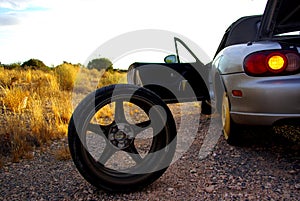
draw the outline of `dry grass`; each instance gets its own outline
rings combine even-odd
[[[7,156],[11,155],[13,163],[14,162],[18,162],[18,161],[22,156],[27,157],[28,152],[33,150],[33,148],[37,143],[35,138],[30,134],[24,119],[28,118],[28,116],[24,114],[5,113],[3,119],[6,126],[5,127],[1,129],[1,142],[0,140],[1,146],[1,150],[2,155]]]
[[[67,135],[67,129],[69,120],[73,110],[72,104],[74,92],[73,87],[81,82],[83,83],[80,87],[85,91],[93,91],[97,86],[100,87],[110,84],[122,82],[126,82],[126,73],[112,72],[113,73],[101,72],[94,70],[80,69],[78,65],[74,65],[65,63],[50,71],[30,70],[32,69],[24,70],[17,69],[9,70],[0,68],[0,123],[5,126],[0,126],[0,156],[11,157],[12,161],[16,162],[22,158],[31,158],[34,149],[50,142],[51,140],[63,138]],[[62,156],[60,158],[67,158],[67,150],[61,150],[55,155]],[[94,82],[89,85],[84,83],[90,81]]]
[[[62,147],[53,151],[53,154],[56,159],[60,161],[65,161],[71,159],[71,157],[69,149],[67,146],[63,146],[65,147]]]
[[[19,88],[11,88],[13,89],[5,88],[7,89],[3,89],[4,95],[3,99],[2,97],[2,102],[5,103],[5,106],[12,111],[16,113],[17,112],[19,112],[26,107],[27,102],[29,94],[28,91],[24,91],[23,89]]]
[[[105,71],[102,75],[102,76],[98,83],[98,88],[102,88],[101,87],[116,83],[125,83],[127,82],[127,78],[125,73],[121,73],[116,71],[117,72],[107,72]]]

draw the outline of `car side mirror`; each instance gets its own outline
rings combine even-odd
[[[175,55],[169,55],[165,57],[164,60],[165,63],[178,63],[177,58],[177,56]]]

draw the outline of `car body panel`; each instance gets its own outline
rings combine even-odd
[[[271,125],[282,118],[300,118],[300,78],[299,74],[290,76],[270,77],[253,77],[249,76],[244,73],[240,73],[236,74],[230,74],[222,76],[231,104],[231,116],[234,122],[239,124],[256,125]],[[231,94],[232,90],[241,90],[243,95],[242,97],[236,97]]]
[[[258,51],[264,50],[281,49],[281,47],[279,43],[268,41],[262,41],[260,42],[253,42],[249,44],[240,44],[234,45],[227,47],[224,49],[217,55],[215,61],[218,57],[222,57],[219,62],[217,69],[218,69],[220,74],[229,74],[233,73],[244,72],[243,63],[245,57],[251,53]]]

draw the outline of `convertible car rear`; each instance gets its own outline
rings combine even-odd
[[[283,121],[299,124],[300,114],[300,22],[300,4],[298,1],[286,0],[273,0],[268,2],[263,16],[251,16],[242,18],[235,22],[231,26],[226,32],[215,56],[212,67],[212,76],[214,87],[214,98],[222,117],[223,130],[225,137],[230,143],[234,143],[235,138],[239,130],[237,125],[273,125]]]
[[[229,143],[234,143],[240,125],[261,125],[268,126],[283,122],[291,122],[295,124],[300,124],[300,20],[300,1],[284,0],[269,0],[267,4],[263,15],[242,17],[231,25],[226,31],[211,64],[204,65],[182,40],[175,38],[176,55],[171,55],[165,58],[165,63],[135,63],[130,66],[128,76],[129,83],[145,87],[156,93],[166,102],[196,101],[202,101],[202,113],[209,114],[213,105],[221,115],[224,135]],[[194,58],[194,62],[182,63],[178,51],[178,44],[182,44]]]

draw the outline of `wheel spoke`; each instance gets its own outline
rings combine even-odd
[[[116,150],[117,149],[114,149],[111,145],[107,144],[106,145],[101,155],[98,160],[98,162],[102,164],[102,165],[106,165],[104,164],[115,154]]]
[[[135,136],[138,134],[151,127],[151,120],[146,121],[142,122],[136,124],[132,126],[133,131],[134,129]]]
[[[123,150],[124,152],[125,150],[136,163],[137,164],[138,164],[142,161],[142,157],[141,156],[138,152],[135,146],[134,147],[134,143],[133,142],[130,146]]]
[[[124,111],[123,101],[121,100],[117,100],[115,103],[115,119],[116,123],[125,123],[126,121],[126,119]]]
[[[88,124],[87,130],[92,132],[94,133],[102,136],[103,135],[107,137],[109,132],[109,130],[111,126],[112,125],[106,126],[105,126],[97,124],[89,123],[89,126]]]

